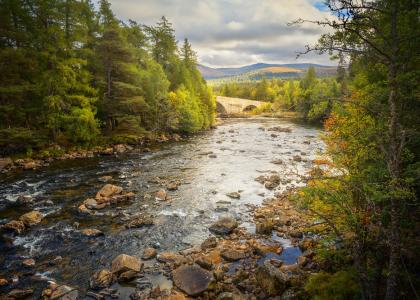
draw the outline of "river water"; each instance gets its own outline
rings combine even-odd
[[[95,271],[109,266],[112,259],[120,253],[124,253],[141,257],[144,247],[158,247],[160,251],[185,249],[200,243],[211,234],[207,228],[222,214],[232,214],[251,232],[255,230],[249,211],[275,192],[267,190],[263,185],[255,181],[256,177],[274,172],[280,175],[282,182],[277,191],[303,185],[299,177],[311,168],[311,162],[323,148],[318,129],[304,126],[280,119],[253,118],[249,119],[229,119],[215,129],[179,142],[155,146],[147,153],[135,151],[118,156],[53,162],[49,167],[38,170],[0,175],[0,225],[34,209],[39,210],[45,217],[40,224],[15,237],[3,234],[0,240],[0,275],[9,279],[14,278],[18,287],[34,287],[40,290],[46,285],[45,280],[52,280],[72,286],[87,288],[89,276]],[[88,216],[78,213],[77,208],[86,198],[93,197],[104,184],[99,178],[106,175],[112,176],[112,183],[136,194],[135,200],[122,204],[118,207],[108,207],[95,216]],[[126,229],[124,225],[130,217],[143,212],[153,214],[156,225],[135,229]],[[162,202],[147,197],[169,182],[179,182],[178,191],[169,192],[172,202]],[[106,234],[98,238],[86,238],[79,231],[85,228],[97,228]],[[17,205],[15,201],[19,195],[31,195],[34,199],[34,204],[30,206]],[[33,258],[36,262],[35,268],[22,267],[22,259]],[[268,131],[274,126],[289,127],[291,132]],[[241,199],[231,199],[225,194],[240,191]],[[56,256],[61,256],[63,260],[53,263]],[[280,158],[284,164],[271,163]],[[297,155],[301,157],[301,162],[292,158]]]

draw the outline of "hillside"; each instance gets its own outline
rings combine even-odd
[[[239,81],[258,80],[264,77],[273,78],[298,77],[305,73],[307,69],[311,66],[315,67],[318,76],[330,76],[335,74],[336,70],[336,66],[326,66],[308,63],[288,64],[272,64],[259,63],[235,68],[213,68],[202,65],[198,65],[198,68],[205,79],[226,81]]]

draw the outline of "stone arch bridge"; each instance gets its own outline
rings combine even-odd
[[[234,98],[221,96],[217,96],[216,99],[216,109],[217,113],[222,114],[236,114],[241,113],[252,110],[252,109],[256,108],[265,103],[265,102],[250,100],[238,98]]]

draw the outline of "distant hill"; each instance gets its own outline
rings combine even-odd
[[[220,79],[224,81],[231,81],[258,80],[264,77],[271,78],[297,77],[302,76],[310,66],[315,67],[316,71],[319,76],[327,76],[334,75],[336,71],[336,66],[326,66],[308,63],[284,64],[272,64],[258,63],[236,68],[213,68],[202,65],[198,65],[198,68],[205,79]]]

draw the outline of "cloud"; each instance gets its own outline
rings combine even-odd
[[[304,45],[314,43],[324,31],[315,25],[307,24],[291,27],[286,24],[299,18],[308,19],[320,19],[330,17],[319,4],[321,1],[311,0],[140,0],[111,0],[113,10],[120,19],[124,20],[133,19],[142,24],[151,25],[155,24],[161,16],[165,15],[173,24],[178,40],[189,39],[197,53],[201,63],[211,66],[236,66],[259,62],[284,63],[295,62],[296,52],[304,50]],[[310,55],[297,61],[331,64],[327,56]]]

